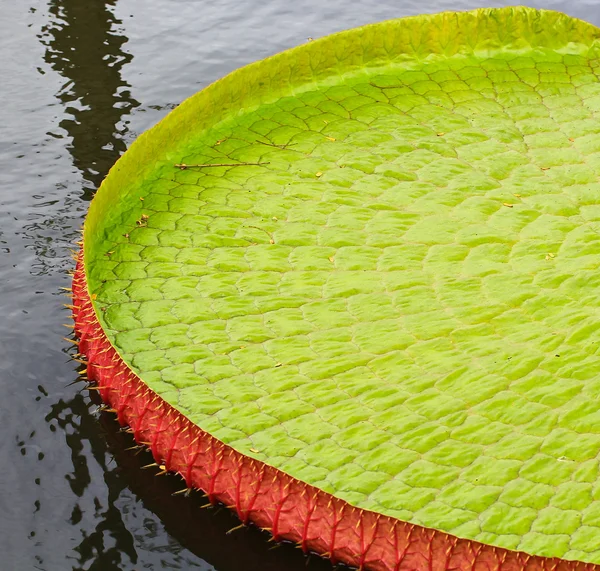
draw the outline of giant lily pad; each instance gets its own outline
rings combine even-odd
[[[152,446],[158,462],[237,510],[241,517],[338,560],[378,569],[399,569],[409,555],[416,570],[463,546],[456,568],[468,568],[480,553],[525,568],[528,554],[600,563],[600,492],[598,486],[600,366],[600,30],[556,12],[509,8],[405,18],[338,33],[242,68],[193,96],[132,145],[111,171],[93,201],[85,224],[83,253],[76,280],[76,316],[93,377],[138,438]],[[424,532],[430,547],[402,554],[399,545]],[[273,481],[274,508],[254,502]],[[301,532],[275,529],[282,512]],[[196,438],[177,445],[189,428]],[[450,547],[434,552],[438,536]],[[229,470],[229,484],[213,484]]]

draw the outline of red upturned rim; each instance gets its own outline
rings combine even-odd
[[[220,503],[235,511],[243,524],[251,523],[271,533],[273,539],[293,541],[306,552],[312,552],[330,559],[333,564],[340,562],[366,570],[378,571],[423,570],[489,571],[538,570],[600,570],[600,566],[583,562],[533,556],[464,539],[359,508],[264,463],[240,453],[201,429],[150,389],[124,362],[107,337],[97,317],[87,288],[82,249],[78,256],[73,282],[73,315],[80,352],[87,357],[87,375],[89,380],[97,383],[97,389],[103,401],[111,406],[121,425],[130,427],[137,443],[148,446],[160,468],[181,475],[188,488],[203,490],[211,503]]]

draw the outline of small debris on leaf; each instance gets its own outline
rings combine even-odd
[[[174,165],[175,168],[179,168],[181,170],[185,170],[189,168],[202,168],[225,167],[250,166],[258,166],[270,164],[269,162],[241,162],[237,163],[216,163],[196,164],[188,165],[184,163],[179,163]]]
[[[141,227],[145,227],[147,224],[147,220],[149,219],[149,215],[145,214],[142,214],[140,219],[136,221],[137,226]]]

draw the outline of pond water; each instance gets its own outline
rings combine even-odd
[[[0,567],[7,571],[186,569],[214,570],[331,570],[331,564],[314,557],[308,560],[292,546],[273,547],[267,536],[253,529],[232,530],[239,522],[223,509],[202,509],[202,498],[171,495],[182,487],[175,477],[156,477],[154,471],[140,468],[153,461],[147,453],[129,449],[134,444],[108,413],[99,412],[99,403],[78,379],[79,364],[71,360],[75,348],[67,340],[69,318],[61,288],[70,286],[71,254],[90,199],[111,166],[135,138],[185,98],[239,66],[325,34],[371,22],[428,11],[509,5],[515,2],[475,0],[362,0],[231,1],[181,0],[26,0],[3,3],[0,30],[0,409],[2,436],[0,440]],[[600,26],[600,3],[596,0],[535,0],[528,5],[561,10]]]

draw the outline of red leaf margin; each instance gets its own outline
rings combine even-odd
[[[121,426],[129,426],[137,443],[147,445],[159,465],[182,476],[188,488],[201,489],[212,503],[220,503],[235,511],[243,525],[251,523],[270,532],[274,540],[286,540],[298,544],[303,551],[315,553],[331,560],[369,571],[600,571],[599,565],[555,558],[547,558],[487,545],[355,507],[340,499],[260,461],[242,454],[201,429],[152,390],[129,368],[109,341],[96,315],[88,290],[81,246],[73,279],[73,315],[80,353],[87,357],[87,378],[94,382],[103,401],[111,406]]]

